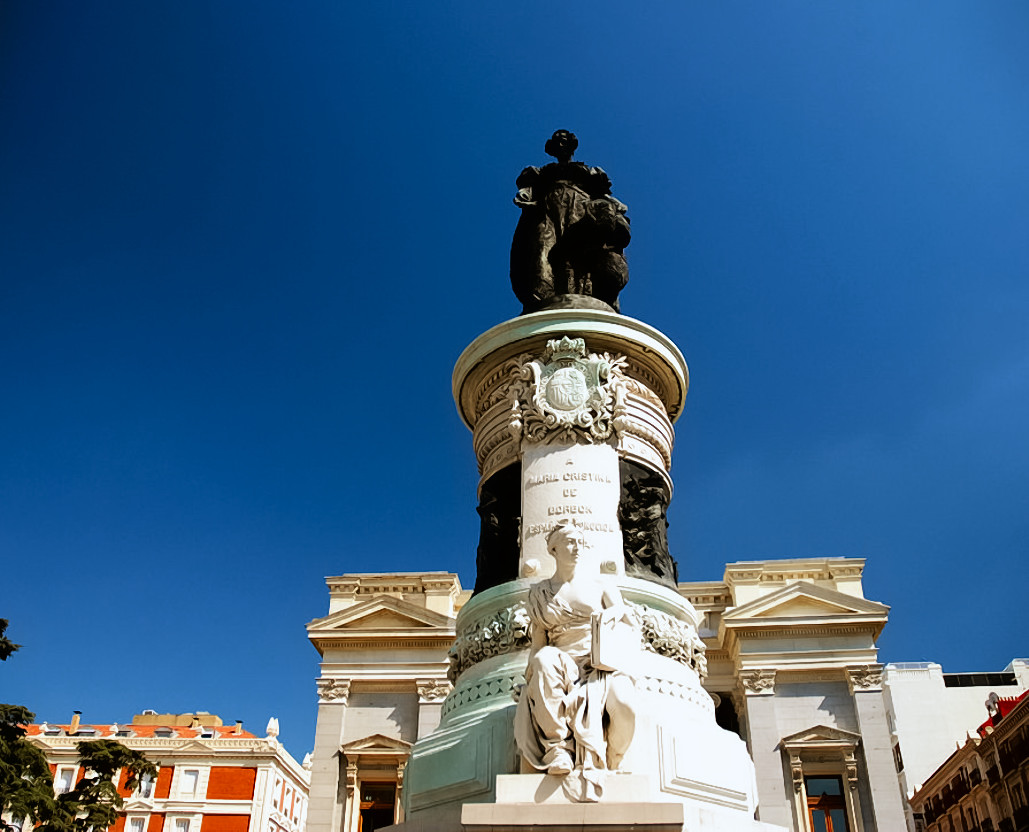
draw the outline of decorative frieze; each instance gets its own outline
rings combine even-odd
[[[528,615],[524,602],[500,609],[490,618],[477,620],[460,631],[448,653],[450,665],[447,677],[452,684],[464,670],[486,659],[528,648],[530,644]]]
[[[330,703],[334,703],[346,705],[349,698],[351,683],[349,679],[324,678],[317,679],[317,685],[319,700],[319,704]]]
[[[441,716],[445,717],[454,710],[477,701],[496,696],[512,696],[518,686],[524,683],[524,675],[522,671],[502,676],[494,676],[466,685],[457,685],[451,695],[444,701]]]
[[[490,658],[529,648],[530,642],[528,614],[524,603],[520,602],[496,612],[492,617],[475,621],[460,631],[448,654],[450,665],[447,677],[454,684],[462,672],[473,665]],[[692,626],[668,614],[641,604],[626,602],[639,615],[641,643],[644,650],[672,659],[695,670],[702,680],[707,676],[706,646]]]
[[[645,650],[670,658],[695,670],[702,681],[707,675],[706,646],[692,626],[672,616],[644,605],[627,602],[627,606],[636,610],[641,622],[641,641]]]
[[[772,668],[753,668],[739,671],[739,679],[747,695],[770,695],[774,693],[776,670]]]

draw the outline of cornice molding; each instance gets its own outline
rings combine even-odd
[[[444,656],[454,640],[454,635],[443,637],[438,634],[433,634],[420,638],[405,636],[401,638],[386,635],[379,638],[369,638],[366,633],[359,637],[340,637],[340,634],[329,635],[317,639],[317,645],[322,651],[337,649],[367,650],[384,649],[408,649],[441,650]]]

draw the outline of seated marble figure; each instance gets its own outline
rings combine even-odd
[[[600,670],[595,665],[592,634],[597,626],[605,633],[622,626],[637,627],[634,613],[624,604],[618,586],[600,574],[599,564],[589,557],[582,530],[564,520],[549,534],[548,547],[556,562],[555,575],[532,586],[528,597],[531,643],[525,685],[520,695],[515,720],[515,739],[525,760],[534,768],[562,777],[576,771],[598,788],[603,771],[617,769],[632,740],[635,729],[634,682],[630,675],[617,669]]]

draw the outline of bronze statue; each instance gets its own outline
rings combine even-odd
[[[579,142],[571,131],[557,130],[545,145],[545,152],[558,160],[543,167],[526,167],[516,181],[519,190],[513,201],[523,210],[514,234],[511,253],[511,279],[513,290],[523,305],[523,314],[558,305],[619,310],[618,294],[628,281],[628,268],[623,252],[630,239],[627,207],[612,196],[610,179],[602,169],[571,160]]]

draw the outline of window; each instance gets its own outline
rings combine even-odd
[[[1013,808],[1017,810],[1022,808],[1025,804],[1022,787],[1021,784],[1016,783],[1012,787],[1011,791]]]
[[[175,820],[174,832],[189,832],[190,826],[190,820],[187,818],[180,818]]]
[[[57,794],[65,794],[71,791],[74,787],[75,767],[59,767],[55,779],[55,790]]]
[[[199,778],[199,770],[191,769],[187,769],[182,772],[182,778],[180,782],[179,791],[180,796],[187,797],[195,797],[196,795]],[[188,832],[188,830],[183,831],[176,828],[176,832]]]
[[[144,774],[140,779],[137,789],[137,796],[144,798],[148,798],[152,797],[154,785],[153,777],[148,774]]]
[[[360,787],[360,827],[363,832],[369,832],[394,824],[396,797],[396,782],[363,782]]]
[[[805,778],[810,828],[813,832],[851,832],[847,820],[847,811],[841,778],[829,776],[810,776]]]
[[[893,752],[896,771],[899,773],[903,771],[904,765],[899,744],[893,746]]]
[[[144,832],[145,824],[144,818],[140,817],[132,817],[128,819],[127,828],[128,832]]]

